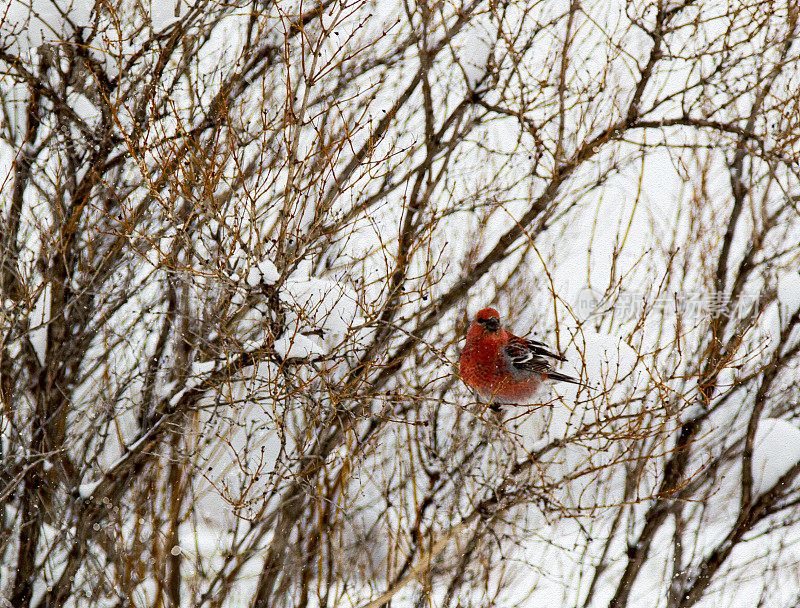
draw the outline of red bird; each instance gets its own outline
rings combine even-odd
[[[552,360],[566,361],[565,357],[552,353],[544,343],[518,337],[502,329],[498,312],[491,308],[485,308],[478,313],[467,335],[466,343],[460,356],[460,375],[465,384],[475,390],[482,399],[509,404],[524,404],[532,399],[544,381],[561,381],[584,385],[576,379],[556,371],[552,368]]]

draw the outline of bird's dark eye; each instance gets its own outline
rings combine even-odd
[[[498,331],[500,324],[500,320],[495,317],[489,317],[485,318],[478,319],[478,323],[479,323],[487,330],[491,332]]]

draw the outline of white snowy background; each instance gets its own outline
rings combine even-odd
[[[800,461],[800,398],[795,357],[761,397],[755,395],[766,362],[779,346],[786,353],[800,340],[800,330],[784,335],[800,305],[800,217],[789,209],[738,296],[753,319],[733,362],[720,371],[721,389],[710,413],[700,407],[697,367],[708,340],[714,264],[731,206],[729,165],[737,139],[678,126],[635,130],[598,150],[561,188],[552,213],[533,222],[497,264],[424,337],[429,347],[384,379],[380,395],[359,413],[365,419],[325,461],[326,471],[348,470],[350,490],[336,506],[344,522],[335,561],[360,568],[347,583],[331,583],[340,606],[366,606],[385,590],[403,550],[388,551],[389,538],[414,520],[418,488],[428,482],[410,438],[453,456],[472,445],[477,458],[460,491],[480,503],[492,483],[508,480],[514,465],[536,452],[538,479],[551,480],[550,510],[534,499],[506,513],[502,558],[486,557],[484,586],[459,591],[462,605],[491,605],[504,606],[583,605],[591,584],[591,606],[610,606],[634,539],[656,497],[681,424],[703,416],[684,483],[692,486],[679,521],[693,545],[683,547],[687,578],[710,551],[723,546],[741,508],[742,448],[754,403],[766,401],[752,445],[752,496],[761,496]],[[152,198],[142,174],[168,157],[162,148],[135,158],[117,184],[130,210],[143,201],[157,211],[135,233],[135,254],[109,278],[136,295],[123,303],[105,302],[104,330],[97,332],[70,397],[68,444],[87,464],[75,489],[80,500],[99,500],[104,478],[150,440],[139,412],[147,361],[157,351],[167,289],[178,279],[197,320],[222,302],[236,309],[235,323],[203,330],[207,342],[228,347],[194,350],[184,378],[161,371],[153,391],[165,408],[178,408],[241,353],[256,353],[228,382],[196,399],[196,414],[180,431],[191,463],[191,506],[173,538],[120,508],[112,538],[152,537],[181,562],[183,586],[203,588],[210,570],[237,563],[225,606],[250,606],[270,543],[275,540],[276,504],[298,474],[299,457],[315,444],[312,410],[325,413],[341,405],[337,391],[384,327],[398,328],[374,359],[400,346],[431,309],[524,215],[546,186],[532,159],[552,172],[553,157],[538,158],[538,141],[557,138],[557,89],[545,87],[524,111],[544,132],[532,137],[515,117],[492,113],[469,131],[421,213],[436,217],[408,269],[410,289],[387,324],[380,323],[413,179],[400,179],[425,160],[424,95],[417,90],[395,118],[397,125],[371,151],[374,166],[357,168],[340,192],[335,177],[411,81],[419,62],[413,46],[392,59],[388,68],[351,83],[330,67],[368,40],[376,55],[392,54],[422,17],[402,4],[380,0],[370,5],[338,3],[321,17],[326,35],[289,51],[292,65],[265,78],[296,79],[293,102],[281,86],[257,85],[232,110],[231,122],[273,128],[288,104],[330,97],[330,106],[363,100],[351,143],[318,183],[304,180],[328,115],[315,106],[283,140],[235,143],[248,161],[270,147],[302,160],[299,166],[265,163],[251,189],[235,190],[238,165],[224,162],[214,195],[227,202],[184,243],[186,234],[166,209],[177,209],[190,173],[175,172],[173,185]],[[185,18],[197,25],[210,6],[183,2],[120,3],[116,14],[87,1],[10,0],[1,17],[3,53],[35,67],[46,49],[97,27],[102,33],[85,51],[120,87],[113,121],[122,132],[142,127],[121,96],[126,87],[145,87],[156,60],[130,74],[132,60],[146,38],[164,43]],[[507,413],[502,429],[470,408],[471,395],[452,376],[467,320],[489,303],[499,309],[509,330],[547,340],[570,360],[564,367],[594,387],[556,386],[542,395],[546,408]],[[600,2],[584,7],[571,60],[570,91],[605,84],[582,112],[567,113],[566,155],[617,116],[629,100],[604,89],[630,90],[653,42],[639,28],[627,26],[626,7],[650,22],[655,12],[633,4]],[[789,493],[780,524],[766,519],[737,545],[697,606],[790,606],[797,596],[799,524]],[[429,84],[439,123],[476,87],[485,103],[503,105],[509,96],[494,88],[496,63],[510,60],[498,34],[498,12],[484,7],[449,42]],[[66,172],[56,147],[36,164],[38,187],[25,192],[19,262],[33,288],[27,338],[42,368],[53,365],[49,335],[52,287],[37,268],[59,219],[48,200]],[[193,126],[192,94],[208,105],[215,87],[231,74],[246,43],[250,4],[213,7],[218,20],[193,60],[205,88],[189,92],[188,77],[173,88],[165,115],[149,118],[156,139]],[[550,58],[563,47],[565,1],[507,8],[503,20],[536,42],[506,86],[554,78]],[[659,529],[628,599],[628,607],[668,606],[677,516]],[[729,270],[732,274],[768,213],[797,190],[797,175],[788,171],[766,188],[753,179],[751,202],[732,239]],[[31,607],[39,604],[63,573],[75,522],[44,523]],[[644,101],[663,99],[646,118],[655,121],[680,117],[682,103],[700,91],[677,95],[711,57],[664,71]],[[686,55],[726,32],[727,9],[702,4],[702,37],[689,27],[676,29],[670,48]],[[2,78],[4,120],[11,134],[24,130],[27,88],[8,71]],[[281,1],[264,12],[260,43],[281,41],[291,19],[311,8]],[[91,596],[91,577],[104,568],[99,558],[74,576],[73,606],[119,606],[116,598]],[[24,396],[18,404],[3,404],[3,456],[11,459],[22,413],[34,411],[34,399]],[[15,161],[33,145],[6,139],[0,148],[4,214],[10,205]],[[75,86],[67,91],[68,105],[90,130],[103,121],[97,98]],[[470,508],[443,493],[426,521],[443,535]],[[145,567],[127,602],[148,607],[162,594],[162,581]],[[747,116],[754,92],[746,86],[734,103],[706,117],[721,122]],[[410,579],[391,600],[394,607],[417,605],[427,582],[422,575]],[[349,449],[375,420],[387,420],[373,446],[354,456]],[[0,572],[0,594],[10,591],[17,546],[9,540]],[[435,38],[458,17],[458,7],[443,3],[434,10]],[[470,536],[455,533],[440,557],[456,564]],[[757,73],[762,40],[753,40],[753,56],[740,61],[742,81]],[[321,224],[316,212],[334,191],[324,222],[344,224],[304,242]],[[447,601],[448,587],[433,577],[426,596],[435,607]],[[411,410],[392,401],[392,395],[411,386],[417,406]],[[309,193],[280,210],[293,178]],[[15,532],[21,507],[7,500],[4,525]],[[226,557],[252,542],[259,550],[228,563]],[[287,215],[291,229],[280,238],[266,238]],[[796,63],[775,89],[797,85]],[[358,203],[380,193],[383,201],[360,214]],[[476,115],[469,112],[443,136],[452,137]],[[628,57],[611,43],[624,33]],[[677,323],[676,304],[694,306]],[[646,463],[629,486],[636,460]],[[21,341],[5,352],[22,353]]]

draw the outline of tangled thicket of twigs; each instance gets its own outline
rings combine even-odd
[[[0,595],[12,606],[484,606],[513,606],[559,596],[564,606],[692,606],[699,603],[791,605],[800,497],[799,361],[800,281],[798,9],[792,1],[563,3],[483,0],[403,3],[357,0],[163,3],[34,1],[32,12],[15,0],[0,17],[2,210],[0,221],[0,449]],[[501,419],[475,402],[453,373],[460,338],[476,309],[492,304],[522,332],[537,327],[593,388],[569,387],[543,393],[541,405],[506,409]]]

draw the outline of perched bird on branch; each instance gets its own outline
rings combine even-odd
[[[478,312],[468,332],[465,345],[460,356],[460,374],[463,382],[476,391],[481,399],[497,404],[510,404],[521,405],[530,403],[544,381],[561,381],[585,386],[582,382],[570,376],[560,373],[553,368],[553,361],[567,361],[564,357],[554,353],[542,342],[518,337],[502,329],[498,312],[490,307]]]

